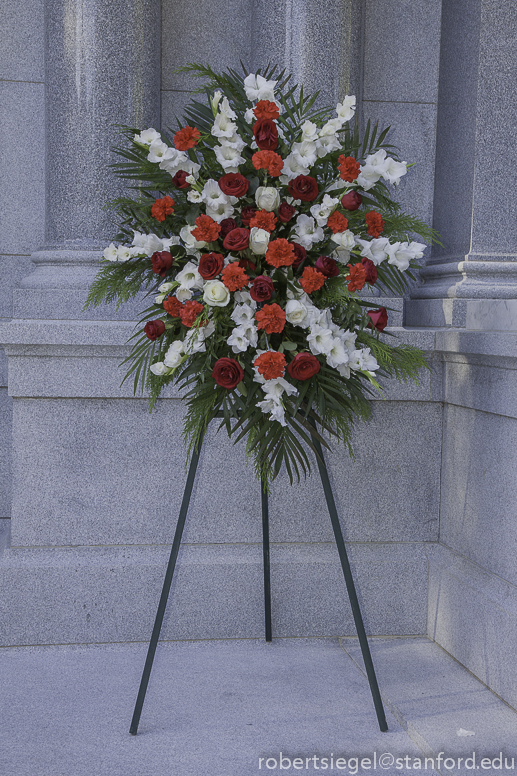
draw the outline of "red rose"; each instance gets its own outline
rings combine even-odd
[[[189,173],[183,170],[179,170],[172,178],[172,182],[175,187],[179,189],[185,189],[190,188],[190,184],[186,182],[186,178],[188,177]]]
[[[278,218],[284,223],[289,222],[294,215],[296,211],[294,207],[285,202],[282,202],[279,207],[278,212]]]
[[[306,258],[306,249],[301,245],[297,243],[291,243],[296,257],[292,265],[294,271],[296,270]]]
[[[386,308],[380,307],[379,309],[367,311],[367,315],[372,319],[368,325],[372,328],[375,328],[379,331],[383,331],[387,324],[388,320],[388,316]]]
[[[256,264],[254,263],[250,260],[245,258],[241,258],[238,263],[240,267],[246,270],[254,272],[256,269]]]
[[[278,130],[274,121],[267,118],[257,120],[253,127],[253,131],[256,143],[259,149],[264,150],[275,151],[278,145]]]
[[[237,227],[237,223],[234,219],[229,218],[223,219],[220,223],[221,229],[220,234],[220,238],[224,240],[224,239],[228,233]]]
[[[248,179],[239,173],[229,173],[222,176],[219,180],[219,186],[225,195],[240,197],[244,196],[247,192],[250,185]]]
[[[165,330],[165,323],[161,320],[154,320],[147,322],[144,328],[144,332],[151,341],[155,340],[163,334]]]
[[[169,251],[154,252],[151,257],[152,268],[155,273],[160,275],[161,277],[165,276],[167,271],[171,268],[173,261],[173,257]]]
[[[250,295],[252,299],[258,302],[263,302],[269,300],[273,294],[274,288],[273,281],[268,276],[261,275],[254,279],[250,291]]]
[[[352,190],[346,194],[341,198],[341,203],[343,208],[350,211],[354,211],[358,209],[362,202],[362,198],[356,191]]]
[[[377,269],[374,263],[370,260],[364,257],[361,260],[364,267],[366,271],[366,282],[371,285],[375,284],[378,276]]]
[[[289,194],[295,199],[306,201],[313,201],[318,196],[319,190],[317,182],[312,176],[299,175],[293,180],[289,181],[288,188]]]
[[[230,251],[240,251],[248,248],[249,242],[249,236],[250,234],[248,230],[244,228],[236,228],[229,232],[224,239],[223,244],[224,248]]]
[[[257,211],[256,207],[251,206],[247,206],[242,209],[241,214],[241,221],[244,226],[249,226],[251,220],[255,215]]]
[[[232,358],[224,357],[217,360],[214,365],[212,376],[214,378],[218,385],[230,390],[235,388],[244,378],[244,371],[238,362]]]
[[[321,366],[320,363],[315,356],[309,353],[298,353],[289,364],[287,369],[290,376],[295,379],[302,381],[308,380],[320,371]]]
[[[320,256],[317,260],[315,264],[315,269],[317,270],[328,278],[333,277],[339,275],[339,268],[337,262],[333,259],[327,256]]]
[[[198,269],[199,273],[203,279],[208,280],[215,278],[222,270],[224,266],[224,259],[221,254],[211,253],[201,255]]]

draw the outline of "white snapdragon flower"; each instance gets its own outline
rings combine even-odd
[[[347,122],[354,117],[355,112],[356,108],[356,97],[352,95],[348,96],[348,95],[344,97],[343,103],[338,103],[336,107],[337,116],[343,123]]]
[[[323,328],[315,323],[315,325],[311,325],[310,332],[307,336],[307,340],[311,351],[314,355],[323,354],[327,354],[332,348],[334,339],[329,328]]]
[[[108,247],[104,249],[103,254],[105,259],[111,262],[118,262],[118,249],[116,245],[112,242]]]
[[[182,362],[184,350],[183,346],[183,342],[178,340],[173,342],[169,347],[165,355],[164,360],[164,365],[169,368],[175,368]]]
[[[162,141],[159,135],[154,141],[152,141],[149,147],[149,152],[147,158],[148,161],[155,163],[161,162],[164,156],[169,149],[168,145]]]
[[[291,155],[298,164],[301,167],[309,169],[311,167],[316,163],[318,156],[316,143],[310,140],[304,140],[300,143],[294,143],[291,150]]]
[[[285,307],[286,319],[291,324],[305,328],[308,324],[308,308],[302,302],[295,299],[290,299],[287,303]]]
[[[224,307],[230,302],[230,293],[228,289],[221,281],[215,280],[207,280],[203,289],[203,301],[210,306]]]
[[[235,306],[233,311],[230,317],[239,327],[243,325],[248,325],[254,321],[254,311],[250,305],[246,304],[240,304]]]
[[[203,279],[199,273],[197,266],[193,262],[189,261],[177,275],[175,279],[183,286],[191,290],[194,289],[203,289]]]
[[[149,370],[154,374],[158,376],[162,376],[168,374],[171,370],[162,362],[155,362],[154,364],[150,365]]]
[[[281,183],[286,183],[300,175],[308,175],[310,168],[305,166],[296,155],[291,153],[285,158],[280,179]]]
[[[295,241],[302,245],[305,249],[310,249],[314,243],[320,242],[324,240],[324,233],[322,227],[316,226],[315,219],[305,214],[300,214],[297,218],[296,224],[294,232]]]
[[[256,227],[252,227],[250,233],[249,246],[252,252],[257,255],[264,255],[267,250],[270,238],[270,233],[266,230]]]
[[[240,327],[233,328],[232,334],[228,337],[227,344],[231,346],[234,353],[239,353],[244,352],[249,348],[250,343],[244,333],[244,329]]]
[[[321,203],[312,206],[310,209],[311,214],[316,220],[318,226],[323,227],[325,226],[330,215],[335,208],[339,203],[339,199],[334,199],[329,194],[325,194]]]
[[[148,146],[154,141],[161,138],[161,134],[153,128],[148,129],[144,130],[139,134],[134,134],[134,141]]]
[[[265,100],[274,101],[274,91],[277,81],[269,81],[260,75],[250,74],[244,80],[244,86],[247,98],[251,102]]]
[[[271,212],[279,207],[280,203],[280,194],[277,188],[261,186],[257,188],[255,195],[255,201],[258,207],[269,212]]]
[[[356,242],[361,248],[361,256],[369,259],[378,267],[388,256],[388,252],[390,245],[388,238],[375,238],[369,241],[356,237]]]

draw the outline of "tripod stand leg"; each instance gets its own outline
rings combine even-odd
[[[388,727],[378,685],[358,600],[354,582],[346,550],[343,536],[331,487],[326,466],[324,462],[323,452],[320,442],[312,436],[313,443],[318,453],[317,462],[330,516],[351,606],[365,666],[379,725],[381,731],[386,732]]]
[[[264,585],[265,621],[265,638],[266,642],[272,642],[271,605],[270,561],[269,524],[268,499],[267,484],[263,481],[261,483],[262,509],[263,549]]]
[[[169,560],[154,625],[149,645],[140,685],[129,732],[133,735],[137,735],[140,718],[154,659],[155,654],[165,612],[181,540],[191,495],[203,439],[200,437],[197,449],[193,452],[189,469]]]

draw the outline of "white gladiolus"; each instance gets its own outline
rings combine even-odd
[[[213,95],[210,99],[210,102],[212,110],[214,117],[217,115],[217,111],[219,103],[222,97],[223,96],[221,91],[220,90],[216,90]]]
[[[333,338],[330,329],[322,327],[318,325],[312,325],[310,329],[310,334],[306,337],[311,351],[314,355],[323,354],[327,354],[331,349],[333,345]]]
[[[206,205],[206,214],[214,220],[219,223],[223,220],[232,216],[234,212],[234,207],[229,201],[225,203],[221,201],[216,205]]]
[[[262,388],[266,396],[279,399],[285,392],[288,395],[297,395],[298,391],[295,386],[294,386],[281,377],[265,381]]]
[[[245,159],[240,154],[239,150],[233,146],[225,144],[225,145],[216,146],[214,149],[217,160],[226,173],[237,173],[239,170],[239,165],[244,163]]]
[[[177,275],[175,279],[183,286],[189,289],[193,289],[195,288],[199,289],[203,288],[203,279],[199,273],[197,267],[193,262],[189,261]]]
[[[221,138],[230,138],[237,129],[237,125],[232,121],[230,117],[222,113],[218,113],[218,114],[211,129],[211,134],[216,137]]]
[[[255,348],[257,347],[258,339],[258,331],[257,327],[250,322],[249,324],[244,323],[240,328],[252,347]]]
[[[232,333],[227,340],[227,344],[231,346],[234,353],[245,352],[248,348],[250,344],[249,340],[245,337],[244,331],[241,327],[237,327],[233,329]]]
[[[163,142],[159,136],[150,144],[149,148],[149,152],[147,157],[148,161],[155,163],[161,162],[165,154],[169,150],[169,146]]]
[[[221,281],[215,280],[208,280],[204,286],[203,301],[210,306],[224,307],[230,302],[230,293],[228,289]]]
[[[339,232],[332,235],[331,240],[340,248],[349,251],[355,246],[356,242],[355,235],[348,229],[343,232]]]
[[[314,243],[320,242],[324,240],[324,233],[322,227],[316,226],[315,219],[305,214],[300,214],[297,219],[294,234],[295,241],[302,245],[305,249],[310,249]]]
[[[124,262],[130,259],[132,254],[131,253],[131,249],[124,245],[120,245],[117,249],[117,260],[120,262]]]
[[[390,247],[389,239],[385,238],[375,238],[370,241],[363,240],[359,238],[356,238],[356,242],[361,248],[361,256],[369,259],[377,266],[381,264],[388,256],[388,250]]]
[[[244,289],[239,291],[234,292],[234,299],[236,303],[245,304],[249,306],[254,310],[256,309],[257,305],[256,301],[252,299],[248,291]]]
[[[118,262],[118,250],[116,245],[112,242],[108,247],[104,249],[103,254],[104,258],[111,262]]]
[[[201,192],[198,191],[194,189],[188,192],[187,193],[187,199],[191,202],[197,204],[203,201]]]
[[[184,352],[187,354],[193,354],[199,352],[206,352],[205,337],[202,326],[198,328],[191,328],[187,333],[183,342],[184,348]]]
[[[193,294],[190,288],[181,284],[176,290],[175,293],[176,298],[182,303],[186,302],[192,298]]]
[[[356,371],[360,371],[373,372],[379,368],[379,366],[375,358],[371,353],[369,348],[363,348],[353,351],[350,357],[350,361],[349,362],[350,368]]]
[[[388,158],[387,163],[383,172],[382,177],[393,185],[398,185],[402,176],[404,176],[407,172],[407,162],[396,162],[393,158]]]
[[[300,161],[300,157],[290,153],[285,159],[280,178],[281,183],[286,183],[300,175],[308,175],[309,171],[309,167],[307,167]]]
[[[294,143],[292,147],[291,154],[294,159],[301,167],[309,169],[311,167],[316,163],[318,157],[317,152],[317,146],[315,142],[307,140],[304,140],[300,143]]]
[[[286,426],[285,413],[284,409],[280,401],[274,397],[270,396],[270,397],[261,402],[257,402],[257,406],[261,409],[263,413],[270,413],[270,420],[277,420],[282,426]]]
[[[255,201],[258,207],[269,212],[271,212],[279,207],[280,203],[280,194],[277,188],[261,186],[257,188],[255,195]]]
[[[321,227],[325,226],[330,215],[334,209],[339,204],[339,200],[332,198],[329,194],[325,194],[321,203],[312,206],[310,209],[311,214],[316,220],[317,224]]]
[[[353,118],[355,113],[356,107],[356,97],[346,95],[342,103],[338,103],[336,107],[337,116],[341,119],[342,122],[346,122]]]
[[[387,248],[388,256],[388,263],[397,267],[401,271],[405,271],[409,268],[409,264],[412,257],[412,253],[409,249],[409,243],[395,242],[397,243],[392,244]]]
[[[161,138],[160,132],[159,134],[153,127],[143,131],[139,134],[134,134],[134,141],[148,146],[154,141]]]
[[[195,237],[192,236],[192,231],[197,227],[193,226],[187,225],[180,230],[180,237],[188,253],[192,253],[197,256],[198,256],[201,249],[206,246],[206,241],[197,241]]]
[[[239,326],[246,324],[250,324],[254,319],[254,311],[249,304],[240,304],[235,307],[231,315],[231,319]]]
[[[313,142],[317,139],[319,130],[316,124],[308,120],[307,120],[301,125],[302,137],[302,141],[313,141]]]
[[[349,353],[345,349],[343,343],[338,338],[334,338],[333,341],[332,346],[326,354],[326,358],[327,362],[332,368],[336,368],[342,364],[347,364],[349,360]]]
[[[253,102],[261,100],[265,100],[274,101],[274,91],[277,81],[269,81],[260,75],[250,74],[244,80],[244,86],[246,95],[249,101]]]
[[[225,116],[230,119],[234,119],[237,118],[237,115],[231,107],[227,97],[224,96],[219,106],[219,113]]]
[[[264,255],[267,250],[270,238],[270,233],[266,230],[256,227],[252,227],[250,233],[249,246],[253,253],[257,255]]]

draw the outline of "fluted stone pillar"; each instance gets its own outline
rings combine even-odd
[[[116,123],[134,126],[159,126],[160,22],[160,0],[51,0],[46,1],[46,80],[46,234],[44,248],[31,256],[36,270],[24,280],[14,296],[14,318],[68,319],[94,316],[93,312],[81,313],[87,288],[96,270],[100,253],[115,231],[104,205],[122,191],[120,182],[108,168],[115,158],[110,148],[117,143]],[[100,316],[113,316],[113,311],[101,310]]]
[[[414,294],[406,309],[406,320],[409,325],[451,326],[477,330],[517,330],[517,148],[512,138],[517,116],[515,101],[515,84],[517,80],[517,7],[505,0],[443,0],[438,120],[436,177],[434,203],[434,226],[441,234],[443,248],[434,249],[431,260],[421,273],[425,282]]]

